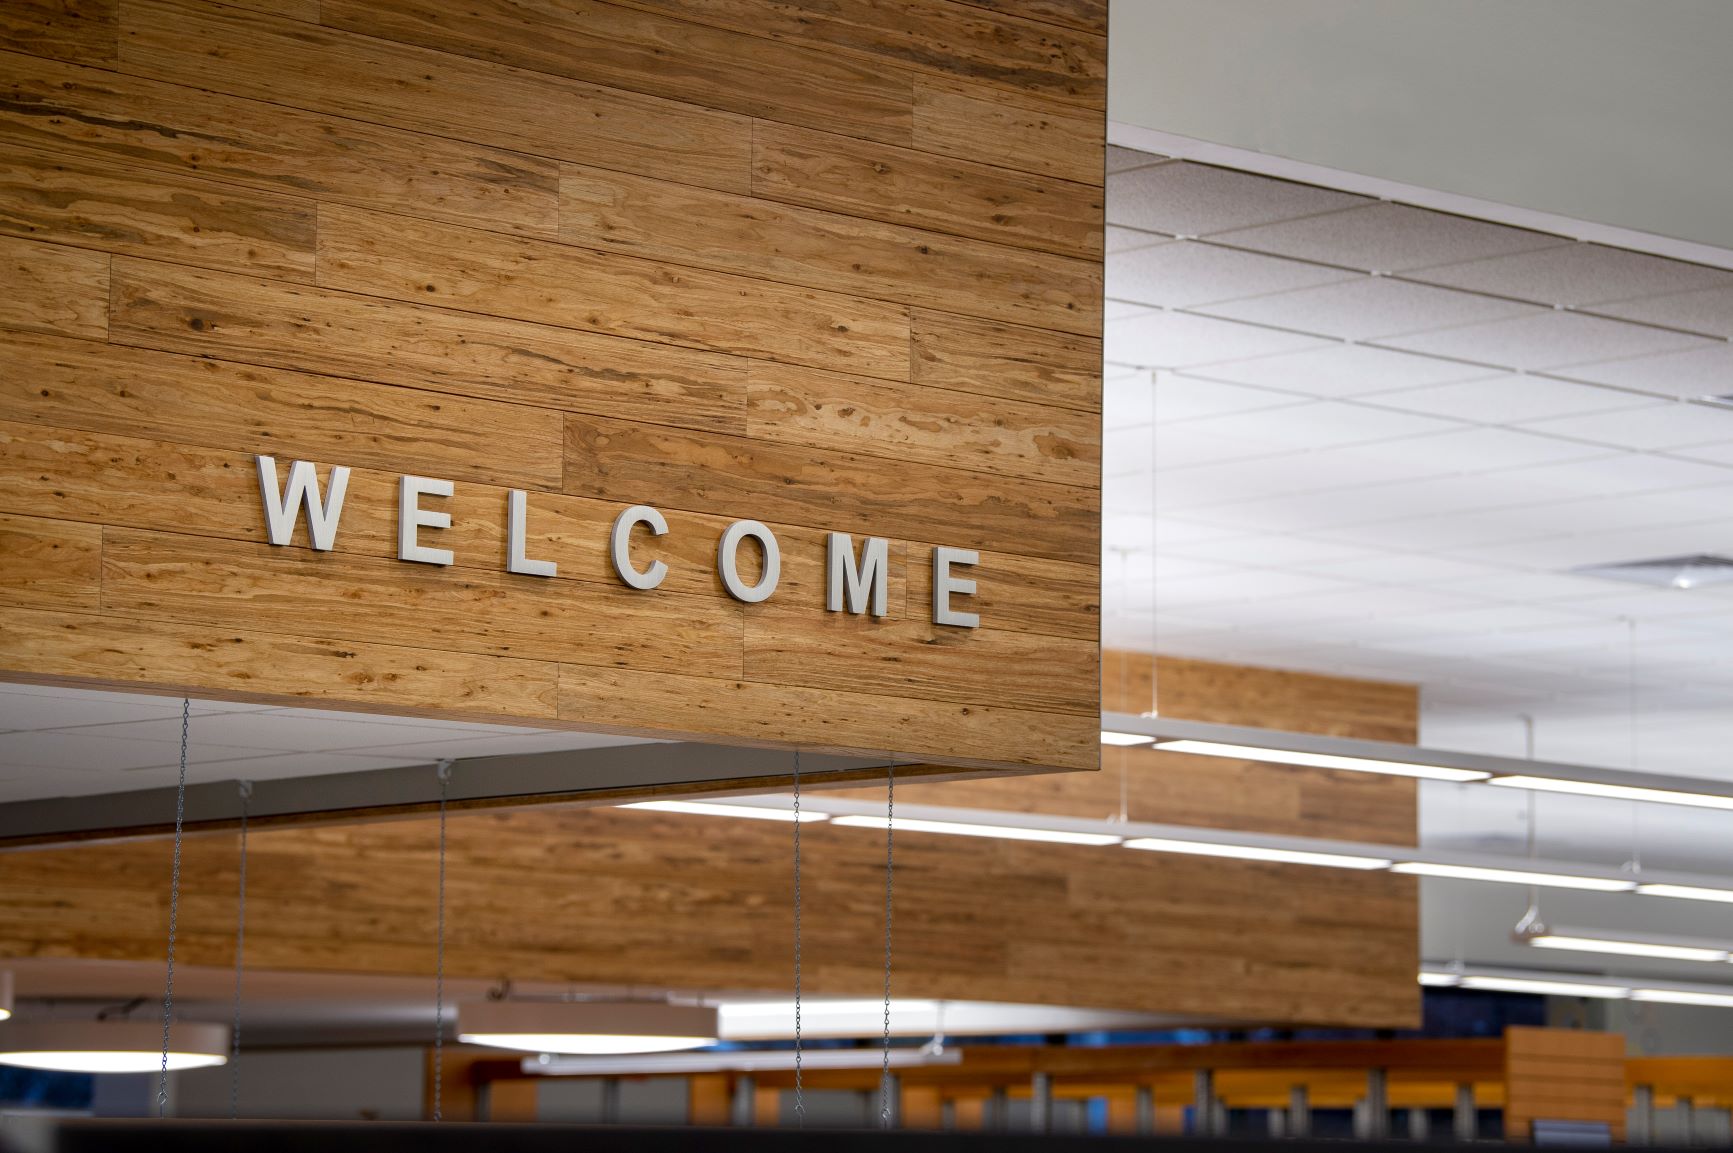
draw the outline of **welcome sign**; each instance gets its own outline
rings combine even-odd
[[[322,490],[314,462],[296,459],[281,478],[274,456],[255,456],[269,544],[281,547],[292,546],[298,516],[305,511],[307,541],[315,551],[333,551],[348,490],[350,468],[334,464]],[[826,533],[826,611],[886,617],[888,609],[889,540],[869,536],[857,552],[851,533]],[[733,599],[750,604],[767,601],[775,594],[781,574],[781,549],[773,530],[758,520],[740,519],[728,524],[718,539],[715,564],[722,586]],[[452,513],[429,503],[452,499],[456,490],[452,480],[403,473],[398,482],[398,561],[448,567],[457,561],[454,551],[440,546],[434,534],[452,527]],[[670,532],[665,516],[652,505],[639,504],[626,507],[613,521],[607,547],[612,570],[625,586],[647,592],[660,587],[670,571],[667,563],[645,550],[643,556],[634,555],[634,536],[660,537]],[[978,551],[937,545],[931,549],[932,580],[931,619],[935,625],[970,629],[980,627],[980,616],[952,603],[976,593],[976,581],[955,571],[979,565]],[[510,488],[507,493],[507,573],[544,578],[558,576],[557,562],[528,556],[529,522],[528,491]],[[741,572],[740,553],[746,541],[753,541],[761,557],[757,578],[748,582]]]

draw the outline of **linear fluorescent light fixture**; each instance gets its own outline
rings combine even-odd
[[[587,1075],[680,1074],[730,1071],[749,1072],[794,1070],[797,1061],[804,1070],[872,1070],[954,1065],[961,1063],[963,1051],[904,1048],[883,1049],[861,1048],[853,1049],[806,1049],[801,1055],[790,1049],[764,1050],[732,1050],[615,1056],[569,1056],[547,1055],[525,1058],[521,1067],[524,1073],[543,1075]]]
[[[1627,986],[1595,984],[1563,980],[1523,977],[1480,975],[1465,975],[1460,980],[1459,987],[1475,990],[1541,994],[1609,999],[1625,999],[1631,994]]]
[[[1733,993],[1717,993],[1678,989],[1636,988],[1631,990],[1630,999],[1636,1001],[1710,1007],[1733,1007]]]
[[[1154,739],[1148,735],[1108,730],[1101,730],[1100,735],[1100,744],[1110,746],[1131,747],[1151,744]]]
[[[1375,773],[1450,782],[1484,781],[1491,776],[1490,772],[1420,763],[1303,751],[1278,749],[1197,739],[1157,739],[1154,743],[1160,751],[1219,757],[1309,767]]]
[[[1667,804],[1722,810],[1733,810],[1733,796],[1727,796],[1634,786],[1519,775],[1495,777],[1485,783],[1502,787],[1631,801]]]
[[[1424,987],[1454,987],[1459,985],[1461,978],[1457,973],[1421,970],[1418,975],[1418,984]]]
[[[1668,883],[1641,883],[1636,886],[1637,894],[1727,903],[1733,903],[1733,890],[1691,885]]]
[[[538,1053],[606,1055],[656,1053],[698,1048],[716,1044],[719,1036],[719,1013],[715,1007],[654,1002],[606,1001],[517,1001],[501,1000],[462,1004],[457,1011],[459,1040],[470,1044]]]
[[[1514,934],[1517,941],[1535,948],[1678,961],[1724,963],[1730,960],[1729,948],[1712,941],[1698,941],[1685,938],[1636,937],[1593,929],[1581,929],[1537,923],[1532,923]]]
[[[1399,861],[1390,867],[1393,872],[1413,875],[1604,892],[1627,892],[1636,888],[1636,881],[1515,869],[1415,861]]]
[[[915,832],[1090,846],[1105,846],[1121,844],[1122,836],[1046,828],[1038,828],[897,817],[893,823],[896,832]],[[831,823],[837,826],[878,829],[885,829],[891,822],[884,816],[849,815],[835,817]]]
[[[1123,847],[1130,849],[1186,854],[1261,862],[1308,865],[1363,870],[1387,869],[1392,863],[1389,859],[1246,845],[1225,844],[1150,837],[1136,837],[1125,841]]]
[[[695,815],[721,816],[787,822],[792,823],[797,820],[801,823],[821,822],[829,819],[830,814],[804,809],[797,815],[790,809],[685,801],[647,801],[616,806],[620,808]]]
[[[723,1003],[719,1008],[723,1020],[793,1018],[796,1004],[791,1001]],[[831,1016],[845,1016],[882,1013],[886,1004],[883,1000],[825,1001],[803,1000],[801,1004],[802,1015],[807,1018]],[[893,1000],[890,1005],[893,1014],[938,1012],[938,1002],[926,1000]]]

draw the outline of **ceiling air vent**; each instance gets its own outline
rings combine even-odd
[[[1688,589],[1708,585],[1733,582],[1733,558],[1699,554],[1613,564],[1584,566],[1569,570],[1573,574],[1650,586]]]

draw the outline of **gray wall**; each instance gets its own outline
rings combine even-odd
[[[419,1120],[423,1109],[424,1055],[419,1047],[264,1051],[243,1054],[240,1069],[240,1116],[260,1118],[354,1120],[360,1119]],[[186,1117],[228,1117],[230,1099],[230,1072],[227,1066],[175,1074],[175,1115]]]
[[[1423,187],[1713,245],[1733,247],[1733,72],[1726,55],[1733,38],[1733,5],[1716,0],[1133,0],[1114,0],[1110,12],[1110,120]]]

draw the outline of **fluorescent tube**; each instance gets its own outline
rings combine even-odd
[[[1715,993],[1668,989],[1638,988],[1632,990],[1630,996],[1632,1000],[1648,1002],[1715,1007],[1733,1007],[1733,993]]]
[[[1124,848],[1254,861],[1308,865],[1364,870],[1376,870],[1388,868],[1392,862],[1388,859],[1286,849],[1187,841],[1159,838],[1139,837],[1124,841]]]
[[[1390,867],[1393,872],[1424,876],[1606,892],[1630,891],[1637,886],[1635,881],[1578,876],[1521,870],[1423,862],[1398,862]]]
[[[1421,986],[1430,987],[1454,987],[1458,985],[1461,979],[1459,975],[1453,973],[1429,971],[1421,971],[1418,975],[1418,982]]]
[[[919,832],[1093,846],[1116,845],[1124,839],[1115,835],[1076,832],[1064,830],[930,820],[897,818],[894,829],[899,832]],[[878,816],[852,815],[836,817],[831,823],[837,826],[880,829],[887,828],[887,818]]]
[[[696,815],[720,816],[779,821],[792,823],[797,819],[793,810],[754,806],[682,801],[650,801],[621,805],[617,808],[646,810]],[[802,809],[797,820],[803,823],[829,820],[829,814]]]
[[[1142,734],[1103,730],[1100,733],[1100,743],[1104,745],[1127,747],[1150,744],[1155,738]]]
[[[1285,750],[1201,740],[1157,740],[1157,748],[1163,751],[1225,757],[1236,759],[1310,767],[1366,772],[1454,782],[1482,781],[1491,776],[1489,772],[1407,762]]]
[[[1655,943],[1633,940],[1606,939],[1549,933],[1528,938],[1526,943],[1537,948],[1598,953],[1673,960],[1705,962],[1725,962],[1730,958],[1727,951],[1713,948]]]
[[[1637,885],[1636,892],[1640,894],[1686,899],[1733,903],[1733,890],[1663,883],[1645,883]]]
[[[1623,986],[1580,983],[1562,980],[1496,976],[1463,976],[1460,981],[1460,987],[1477,990],[1543,994],[1611,999],[1626,999],[1631,991]]]
[[[1651,788],[1519,775],[1495,777],[1485,783],[1502,787],[1643,802],[1659,803],[1725,810],[1733,810],[1733,796],[1727,796]]]

